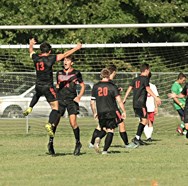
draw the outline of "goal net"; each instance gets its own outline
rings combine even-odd
[[[82,72],[84,80],[86,84],[86,92],[82,99],[81,110],[81,116],[93,121],[91,118],[91,109],[89,104],[92,85],[101,79],[99,75],[101,69],[111,64],[115,64],[117,67],[117,74],[114,80],[117,85],[123,88],[122,95],[123,96],[133,78],[139,75],[139,68],[141,64],[146,62],[150,64],[152,73],[151,82],[157,86],[160,97],[162,100],[162,104],[159,108],[159,113],[156,119],[159,122],[169,123],[169,127],[173,127],[170,124],[176,120],[177,125],[180,121],[179,118],[173,107],[172,100],[168,99],[167,95],[171,90],[172,83],[176,80],[179,73],[180,72],[187,74],[188,70],[187,60],[188,61],[188,46],[160,46],[161,47],[153,46],[122,47],[114,45],[115,46],[98,47],[96,44],[95,47],[88,47],[84,44],[82,49],[74,54],[75,58],[74,67]],[[0,103],[1,105],[0,110],[2,119],[6,120],[12,118],[9,122],[20,123],[27,123],[27,129],[31,128],[34,133],[41,131],[43,129],[39,123],[43,123],[48,120],[48,115],[50,111],[50,107],[42,96],[34,108],[32,114],[28,117],[24,118],[22,114],[23,110],[27,108],[31,100],[34,93],[35,76],[35,72],[32,61],[29,57],[28,48],[20,48],[15,49],[12,48],[0,49],[0,88],[1,86],[0,95]],[[127,120],[125,121],[128,125],[137,124],[137,119],[135,119],[132,107],[132,95],[130,95],[125,106],[127,111]],[[57,70],[62,69],[62,62],[54,64],[54,83],[55,81],[55,74]],[[55,47],[53,51],[53,54],[67,50],[67,48]],[[23,130],[23,125],[16,124],[17,128],[14,130]]]

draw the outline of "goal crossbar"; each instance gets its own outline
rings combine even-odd
[[[97,44],[84,44],[83,43],[82,48],[119,48],[124,47],[122,48],[143,47],[181,47],[188,46],[188,42],[166,42],[164,43],[115,43]],[[29,45],[27,44],[25,45],[21,44],[13,45],[9,44],[11,45],[0,45],[0,49],[14,49],[29,48]],[[76,44],[51,44],[52,48],[72,48],[76,46]],[[34,48],[38,48],[41,46],[39,45],[34,45]]]
[[[142,23],[138,24],[92,24],[74,25],[8,25],[0,26],[0,29],[2,30],[23,29],[76,29],[99,28],[140,28],[157,27],[188,27],[188,23]]]

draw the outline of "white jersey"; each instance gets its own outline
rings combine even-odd
[[[155,100],[148,92],[147,97],[146,105],[147,109],[147,112],[154,112],[155,110]],[[156,96],[159,96],[157,89],[155,85],[151,83],[149,83],[150,87],[150,88]]]

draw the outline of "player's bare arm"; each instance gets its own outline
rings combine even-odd
[[[153,97],[154,97],[155,100],[158,106],[161,105],[161,99],[155,95],[149,86],[147,88],[146,86],[146,91]]]
[[[36,43],[35,39],[33,38],[29,40],[29,48],[30,58],[32,54],[35,53],[33,47]]]
[[[185,95],[181,93],[178,95],[174,93],[169,93],[168,96],[170,98],[184,98],[185,96]]]
[[[94,119],[97,119],[97,115],[96,102],[95,100],[91,100],[90,102],[91,108],[93,113]]]
[[[123,102],[125,104],[127,98],[131,91],[132,91],[133,87],[131,86],[129,86],[126,92],[124,97]]]
[[[79,103],[81,98],[83,95],[85,91],[85,85],[82,81],[82,83],[80,83],[81,88],[80,92],[74,99],[75,102]]]
[[[126,111],[122,100],[120,96],[118,96],[117,95],[116,100],[119,106],[122,111],[122,119],[126,119]]]
[[[82,46],[82,44],[78,43],[80,44],[76,44],[78,45],[74,48],[70,50],[69,50],[66,52],[62,54],[57,54],[57,61],[59,61],[63,59],[64,58],[68,57],[69,56],[78,50],[80,50]]]

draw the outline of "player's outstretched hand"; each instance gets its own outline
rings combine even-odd
[[[82,48],[82,44],[80,43],[78,43],[76,47],[78,50]]]
[[[168,93],[167,97],[168,95],[168,98],[176,98],[176,94],[174,93]]]

